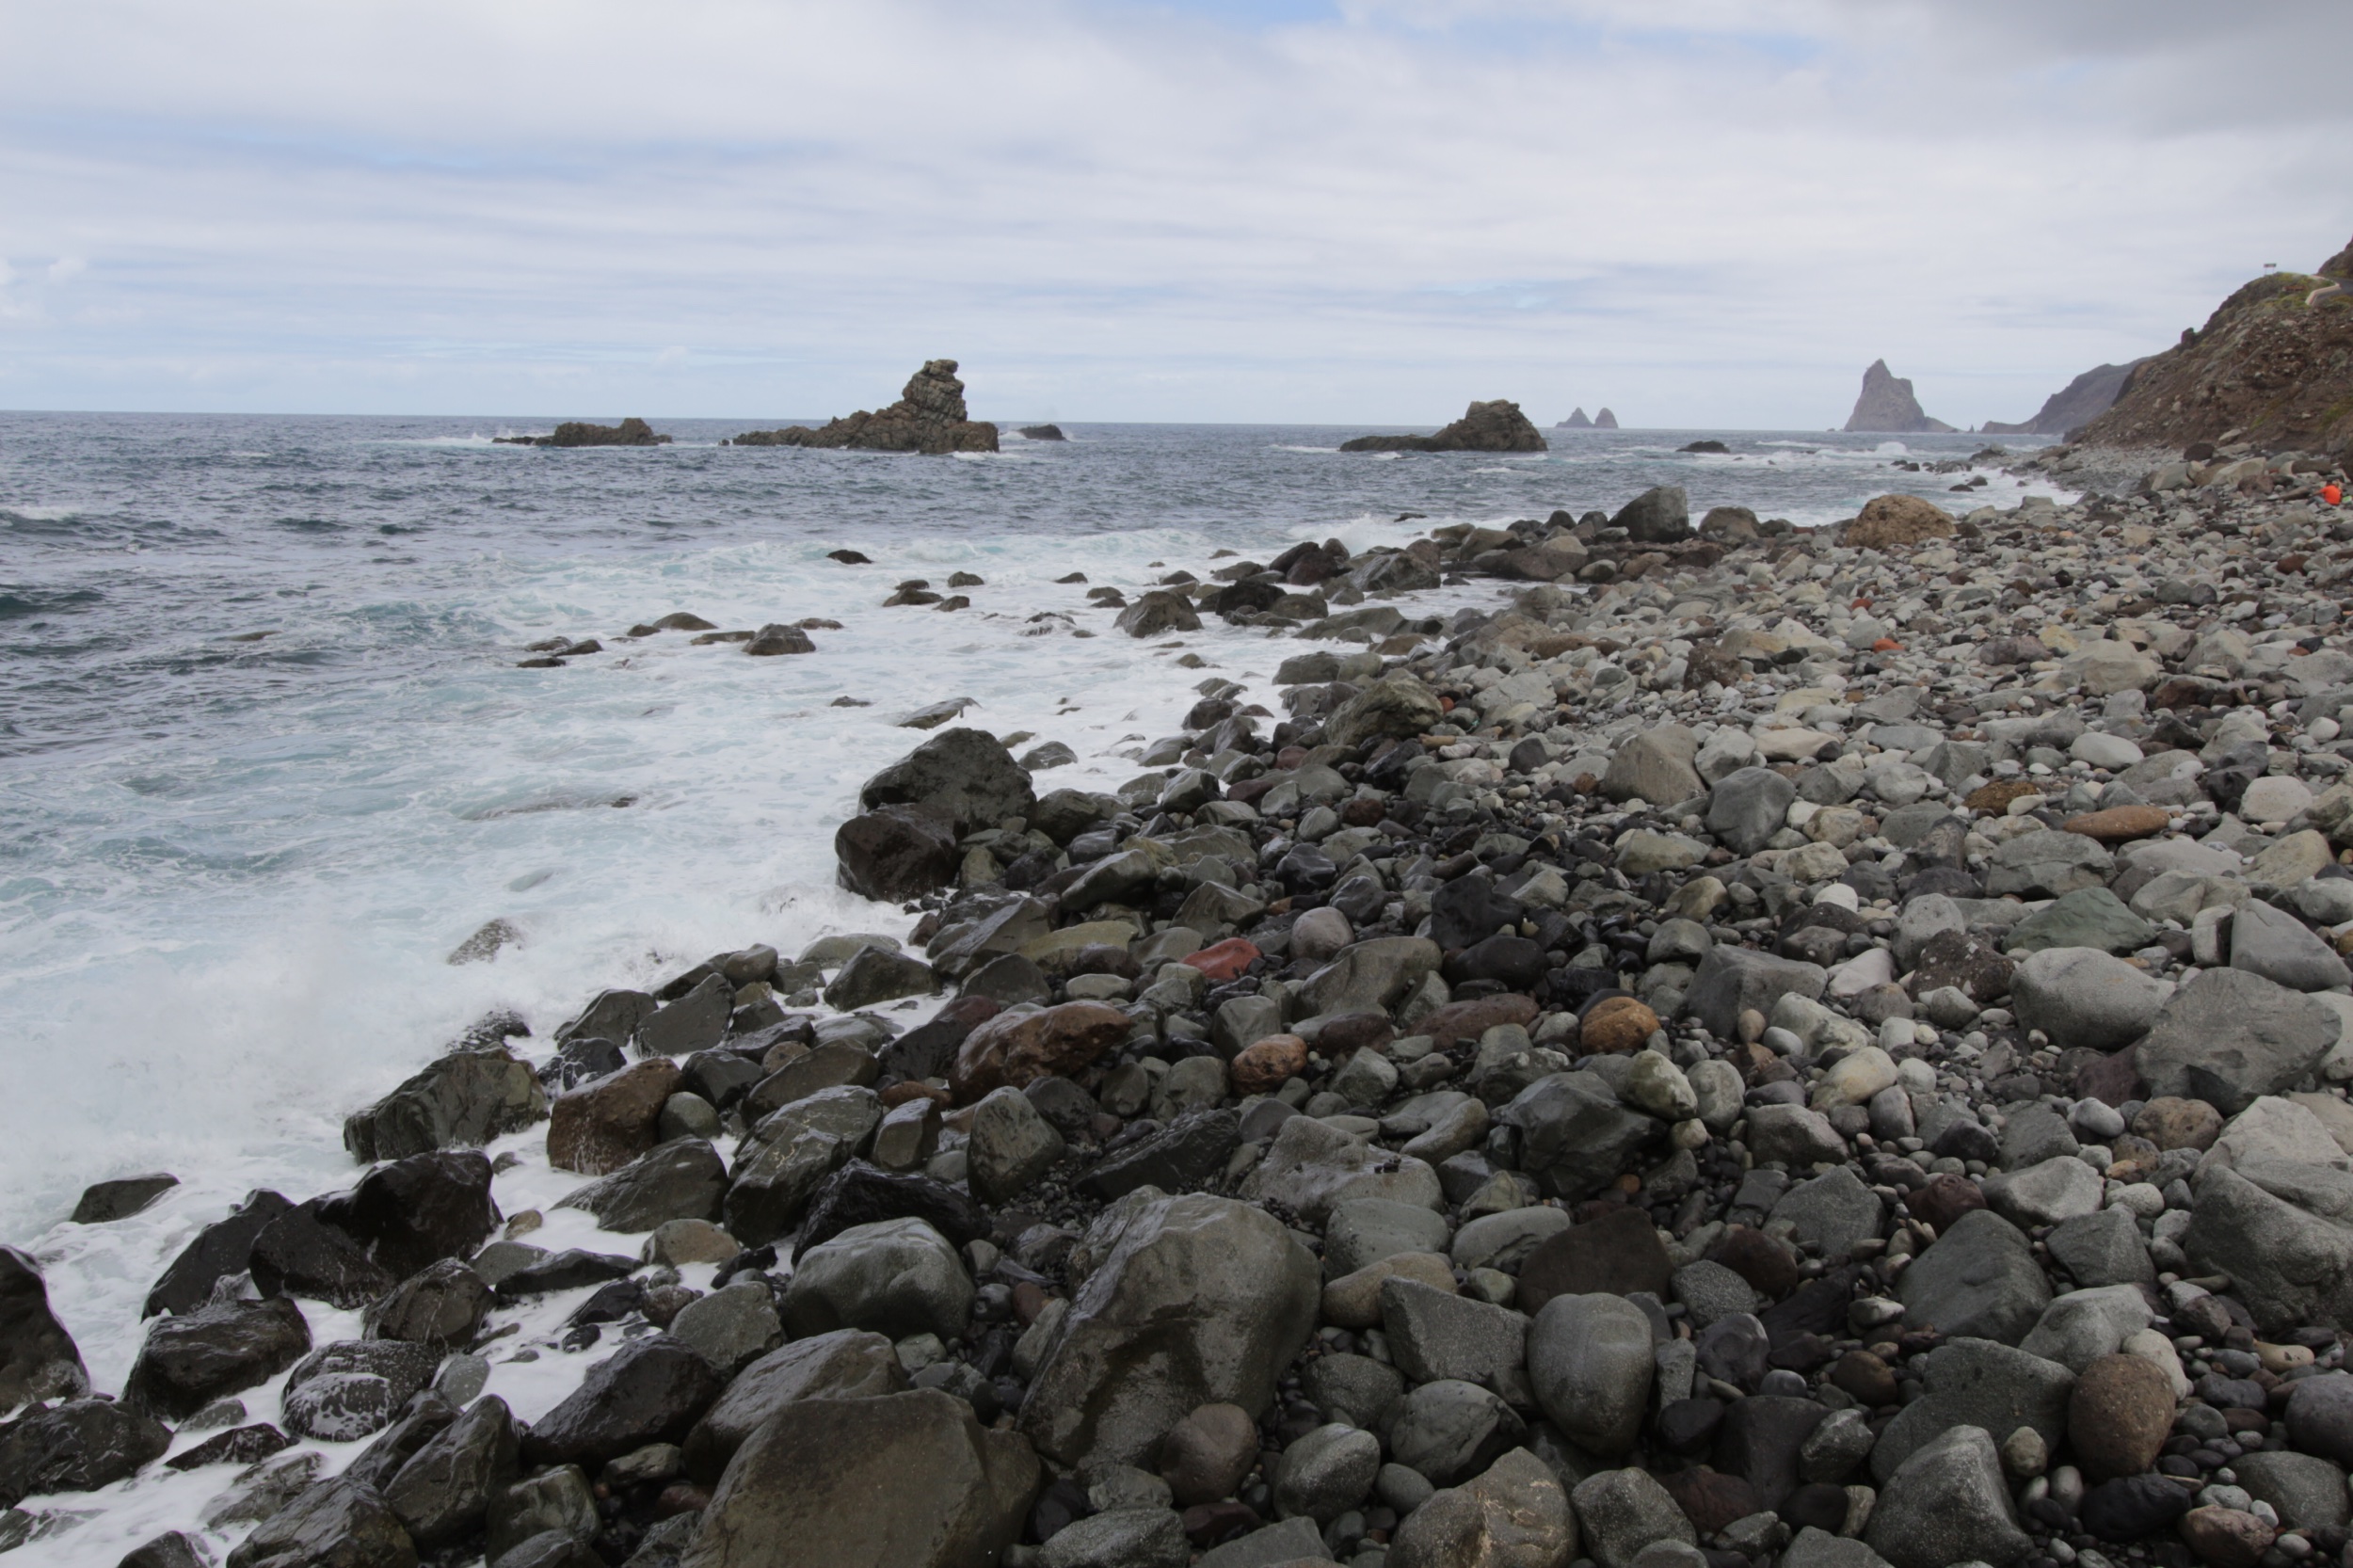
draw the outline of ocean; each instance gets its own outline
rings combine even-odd
[[[542,1037],[603,986],[645,983],[713,952],[765,941],[788,954],[830,932],[905,929],[905,917],[837,889],[830,840],[864,778],[923,739],[893,720],[945,697],[974,699],[963,723],[1068,744],[1079,759],[1038,783],[1109,790],[1142,770],[1127,752],[1175,729],[1205,678],[1241,680],[1272,705],[1266,680],[1297,644],[1210,620],[1179,649],[1120,635],[1086,587],[1135,589],[1225,549],[1263,559],[1301,537],[1400,544],[1433,524],[1613,509],[1654,483],[1814,526],[1898,488],[1965,509],[2041,492],[1998,472],[1965,497],[1948,488],[1970,476],[1893,467],[1969,456],[1984,439],[1716,432],[1554,433],[1546,455],[1340,455],[1331,427],[1066,424],[1071,440],[951,459],[718,446],[732,432],[779,422],[654,421],[677,440],[660,449],[542,450],[491,442],[553,421],[0,413],[0,1240],[33,1251],[101,1388],[117,1388],[138,1345],[137,1301],[176,1248],[255,1186],[300,1199],[353,1180],[339,1125],[494,1007],[518,1010]],[[821,616],[813,654],[760,659],[676,632],[628,641],[631,626],[683,610],[728,630]],[[86,1183],[159,1168],[183,1183],[146,1214],[104,1227],[62,1223]],[[964,611],[882,606],[898,583],[979,575]],[[604,648],[554,668],[518,668],[531,642],[596,637]],[[492,919],[520,934],[489,962],[451,965],[453,949]],[[1509,587],[1482,581],[1417,596],[1438,609],[1499,601]],[[1726,455],[1676,451],[1711,436]]]

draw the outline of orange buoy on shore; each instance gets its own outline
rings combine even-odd
[[[2329,505],[2335,506],[2341,504],[2343,496],[2342,488],[2333,482],[2323,486],[2320,492],[2321,499]]]

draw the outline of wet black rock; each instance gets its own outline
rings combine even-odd
[[[169,1174],[156,1173],[112,1179],[93,1184],[83,1192],[71,1218],[73,1223],[90,1224],[110,1223],[140,1213],[180,1182]]]
[[[142,1309],[144,1317],[163,1312],[184,1313],[195,1310],[209,1300],[218,1278],[246,1272],[255,1239],[264,1228],[294,1207],[288,1199],[271,1191],[256,1190],[226,1218],[204,1228],[176,1257],[152,1288]]]
[[[533,1425],[522,1446],[525,1458],[534,1464],[598,1464],[655,1442],[681,1443],[696,1419],[723,1389],[721,1376],[702,1356],[665,1334],[632,1340],[591,1369],[577,1390]]]
[[[123,1386],[123,1401],[131,1407],[170,1421],[184,1419],[215,1400],[260,1384],[293,1365],[312,1349],[311,1334],[300,1308],[285,1296],[258,1301],[231,1300],[160,1320],[151,1330]]]
[[[82,1398],[27,1415],[0,1430],[0,1507],[12,1508],[25,1496],[42,1493],[91,1491],[133,1474],[164,1454],[171,1435],[162,1424],[116,1401]]]

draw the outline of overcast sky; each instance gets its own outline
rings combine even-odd
[[[1867,362],[1882,356],[1948,422],[2023,419],[2076,371],[2163,348],[2267,261],[2309,270],[2353,236],[2353,94],[2343,79],[2353,10],[2344,0],[1247,0],[780,3],[760,0],[0,0],[0,408],[758,417],[827,414],[888,401],[921,359],[954,356],[984,417],[1437,424],[1475,397],[1514,397],[1541,424],[1609,405],[1630,425],[1813,428],[1843,422]]]

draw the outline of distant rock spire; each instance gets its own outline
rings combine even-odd
[[[1607,429],[1613,430],[1619,428],[1618,421],[1612,410],[1604,406],[1593,419],[1593,427],[1597,429]]]
[[[1586,414],[1580,406],[1575,409],[1569,417],[1557,424],[1555,428],[1567,429],[1593,429],[1593,423]]]
[[[1866,369],[1860,396],[1845,427],[1846,432],[1901,433],[1952,432],[1955,427],[1928,416],[1916,400],[1911,380],[1895,376],[1883,360],[1879,360]]]

